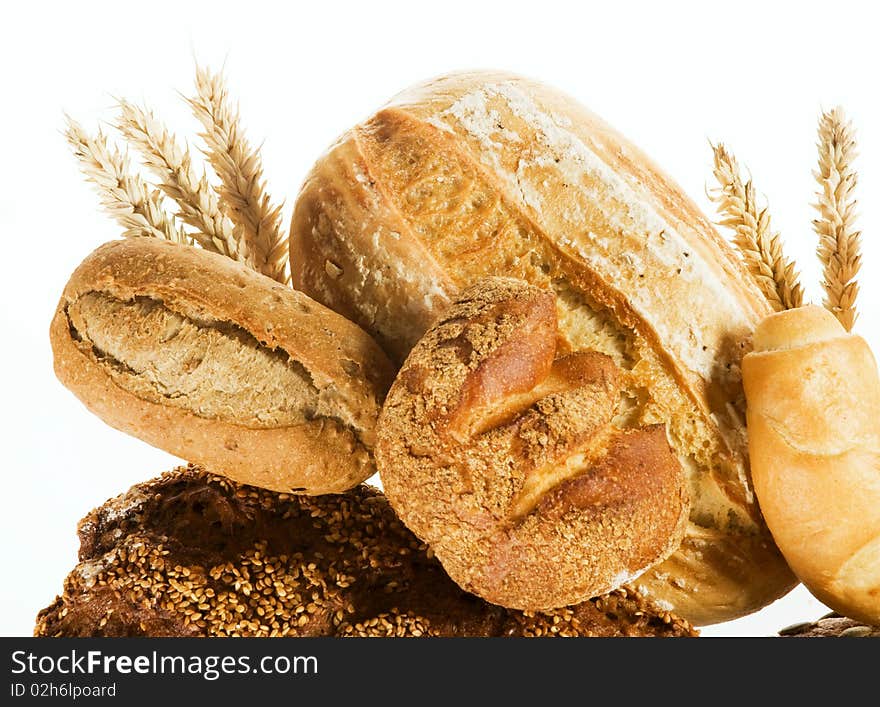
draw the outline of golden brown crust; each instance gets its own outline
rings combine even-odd
[[[494,606],[463,592],[446,574],[421,542],[401,524],[380,492],[363,485],[342,494],[315,497],[293,496],[235,484],[191,466],[138,485],[88,514],[79,524],[80,561],[64,582],[64,593],[39,613],[34,633],[40,636],[694,636],[693,627],[627,588],[581,604],[545,613],[530,614]]]
[[[524,78],[493,72],[454,74],[416,86],[343,136],[317,163],[302,188],[293,219],[291,245],[294,283],[307,293],[359,323],[399,361],[460,289],[490,274],[517,277],[556,291],[562,346],[574,351],[593,348],[611,356],[625,373],[623,386],[632,404],[632,417],[644,424],[665,423],[672,444],[688,474],[693,506],[687,537],[668,563],[642,576],[639,586],[701,624],[722,621],[756,610],[789,590],[795,581],[763,524],[749,481],[740,363],[755,325],[770,310],[731,249],[679,188],[638,150],[594,115],[563,95]]]
[[[683,537],[688,508],[684,475],[668,444],[663,424],[622,429],[613,423],[619,404],[619,373],[609,357],[595,352],[581,352],[556,358],[556,314],[552,294],[514,279],[490,278],[466,289],[412,350],[389,393],[380,418],[377,463],[388,498],[407,526],[430,545],[445,569],[461,587],[499,605],[532,611],[569,605],[607,592],[629,581],[673,552]]]
[[[307,297],[216,254],[151,239],[133,239],[105,244],[88,257],[73,274],[62,296],[50,329],[57,377],[106,423],[183,458],[207,464],[232,479],[280,491],[314,493],[338,492],[354,486],[374,472],[370,451],[374,442],[374,424],[394,370],[377,345],[355,325]],[[118,325],[121,319],[101,318],[102,309],[81,307],[79,303],[96,295],[121,306],[146,299],[163,307],[195,328],[232,327],[239,338],[254,339],[244,344],[288,359],[319,402],[290,399],[286,424],[273,425],[253,419],[261,413],[243,406],[227,408],[223,415],[207,413],[176,391],[158,387],[148,395],[143,390],[156,371],[132,369],[89,339],[89,326],[99,329]],[[222,376],[223,366],[245,365],[235,380],[252,381],[255,388],[264,372],[233,360],[216,362]],[[154,357],[169,355],[157,332]],[[117,337],[123,351],[134,333]]]
[[[862,337],[847,333],[834,315],[816,305],[772,314],[755,330],[756,349],[745,357],[743,371],[748,404],[748,419],[754,483],[770,530],[794,572],[818,599],[843,615],[872,624],[880,624],[880,384],[880,377],[871,349]]]

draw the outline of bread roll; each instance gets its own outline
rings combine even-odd
[[[345,491],[371,475],[374,470],[371,453],[380,406],[393,375],[392,365],[371,338],[354,324],[303,295],[222,256],[194,248],[141,237],[112,242],[99,247],[74,272],[61,297],[50,329],[56,375],[90,410],[112,426],[182,458],[207,465],[234,480],[283,492],[316,494]]]
[[[79,524],[79,562],[65,580],[63,594],[37,615],[36,636],[180,636],[184,637],[269,636],[411,637],[431,636],[696,636],[689,624],[626,588],[578,605],[537,615],[492,606],[462,591],[446,575],[424,545],[402,525],[380,492],[364,484],[345,493],[315,497],[293,496],[238,485],[194,467],[176,469],[135,487],[90,512]]]
[[[394,509],[413,532],[428,543],[452,579],[464,589],[500,606],[534,611],[552,609],[587,600],[630,582],[679,547],[689,511],[684,474],[668,443],[663,425],[622,429],[613,422],[620,409],[620,373],[608,355],[584,351],[556,358],[556,312],[553,294],[515,279],[489,278],[465,289],[411,352],[388,395],[380,417],[376,458],[383,486]]]
[[[872,351],[861,337],[848,333],[831,313],[814,305],[771,315],[755,330],[755,350],[744,358],[743,374],[747,398],[753,480],[766,520],[775,539],[796,575],[819,600],[845,616],[880,626],[880,380]]]
[[[640,578],[639,587],[700,625],[730,619],[757,609],[788,591],[795,581],[763,523],[750,483],[740,365],[755,326],[771,310],[731,249],[682,191],[636,148],[591,113],[557,91],[509,74],[479,72],[450,75],[412,88],[340,138],[317,163],[303,185],[292,221],[291,260],[294,283],[309,295],[362,325],[399,362],[461,289],[488,275],[513,276],[555,292],[562,351],[595,350],[609,355],[619,369],[632,425],[662,424],[687,474],[692,507],[688,530],[679,552]]]
[[[812,622],[802,622],[785,627],[778,632],[778,637],[809,638],[880,638],[880,626],[865,625],[857,621],[832,613]]]

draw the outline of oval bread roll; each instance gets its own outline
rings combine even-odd
[[[490,278],[466,289],[412,350],[389,393],[380,418],[377,463],[388,499],[406,525],[430,546],[451,577],[464,589],[507,608],[541,611],[580,602],[618,588],[668,556],[681,542],[689,509],[684,474],[667,441],[664,426],[620,427],[615,422],[621,403],[620,373],[610,357],[596,352],[582,352],[556,357],[556,312],[553,294],[514,279]]]
[[[562,350],[595,350],[608,355],[622,372],[621,383],[634,425],[663,424],[687,476],[692,506],[687,534],[678,552],[640,577],[639,588],[699,625],[722,621],[754,611],[788,591],[796,582],[764,524],[750,482],[740,365],[754,328],[771,310],[733,251],[681,190],[632,144],[572,99],[535,82],[500,72],[457,73],[413,87],[340,138],[317,163],[303,185],[291,226],[291,259],[295,286],[364,327],[399,362],[462,288],[492,274],[519,278],[555,292]]]
[[[155,239],[141,238],[110,242],[97,249],[77,268],[64,290],[50,329],[57,377],[93,412],[110,425],[184,459],[204,465],[235,480],[281,492],[316,494],[346,491],[374,472],[371,456],[377,416],[394,370],[380,348],[359,327],[301,294],[220,255]]]
[[[754,483],[764,515],[777,543],[797,576],[819,600],[843,615],[880,626],[880,383],[876,362],[864,338],[847,333],[835,316],[821,307],[811,306],[770,315],[755,331],[755,350],[745,357],[743,367]]]

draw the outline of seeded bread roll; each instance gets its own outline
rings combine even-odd
[[[680,544],[687,520],[688,504],[684,475],[662,425],[628,426],[621,417],[620,373],[610,357],[596,352],[582,352],[556,357],[557,325],[553,294],[515,279],[489,278],[465,289],[411,352],[388,395],[380,418],[376,457],[385,492],[406,526],[428,543],[453,580],[463,588],[495,604],[526,610],[544,610],[572,604],[616,589],[667,557]]]
[[[583,604],[543,614],[528,614],[495,607],[461,591],[420,543],[398,520],[379,491],[363,485],[344,494],[316,497],[292,496],[236,484],[193,467],[173,471],[134,488],[89,513],[79,524],[80,562],[64,582],[64,594],[37,615],[36,636],[695,636],[688,623],[652,605],[632,590],[623,589]]]
[[[782,637],[805,638],[880,638],[880,626],[873,626],[832,613],[823,617],[817,621],[794,624],[780,630],[778,635]]]
[[[609,355],[622,372],[622,387],[636,425],[663,424],[687,477],[692,504],[689,527],[678,552],[640,578],[639,587],[699,624],[719,622],[754,611],[788,591],[796,582],[764,524],[750,482],[740,364],[756,324],[771,311],[734,252],[678,186],[626,139],[567,96],[533,81],[495,71],[453,74],[411,88],[340,138],[317,163],[301,188],[290,231],[292,274],[296,287],[363,326],[399,362],[462,288],[492,274],[519,278],[555,291],[563,350],[596,350]]]
[[[303,295],[220,255],[151,238],[114,241],[98,248],[76,269],[62,295],[50,329],[56,375],[90,410],[112,426],[182,458],[205,464],[237,481],[285,492],[317,494],[345,491],[374,473],[371,455],[378,412],[393,375],[392,365],[371,338],[354,324]]]

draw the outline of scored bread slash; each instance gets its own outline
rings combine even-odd
[[[112,426],[189,461],[201,463],[235,480],[281,492],[312,494],[342,492],[370,476],[374,470],[371,453],[375,437],[375,422],[395,370],[377,344],[359,327],[303,295],[221,255],[156,239],[141,238],[110,242],[95,250],[74,272],[61,297],[50,329],[57,376],[90,410]]]

